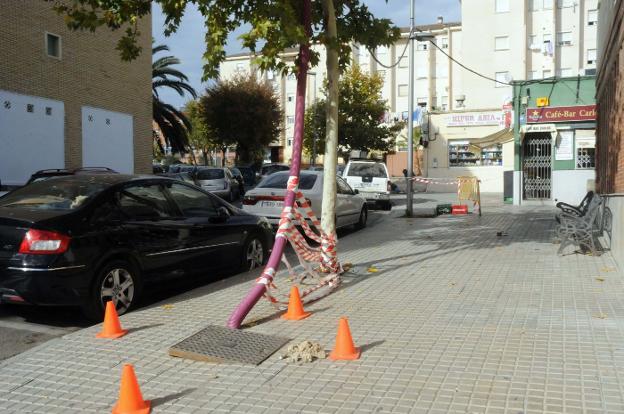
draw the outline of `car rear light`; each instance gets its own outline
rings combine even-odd
[[[387,186],[387,191],[391,192],[392,190],[392,185],[390,181],[388,181]]]
[[[257,203],[257,199],[255,197],[251,196],[245,196],[242,201],[242,204],[245,205],[254,205]]]
[[[64,253],[68,249],[71,238],[69,236],[55,232],[32,229],[27,232],[22,241],[19,249],[19,253],[28,254],[57,254]]]

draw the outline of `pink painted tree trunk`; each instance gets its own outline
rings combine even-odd
[[[309,43],[300,45],[295,112],[295,126],[293,148],[290,170],[290,176],[299,177],[300,173],[304,126],[305,104],[305,94],[310,55]],[[266,283],[271,283],[274,273],[278,270],[287,241],[286,237],[277,237],[272,252],[261,279],[255,285],[230,316],[227,322],[228,328],[238,329],[247,315],[253,307],[264,294],[266,290]],[[311,34],[311,0],[303,0],[304,4],[303,17],[303,24],[310,38]],[[288,189],[284,203],[284,209],[293,207],[295,199],[295,192]]]

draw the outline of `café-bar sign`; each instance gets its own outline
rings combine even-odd
[[[527,123],[546,123],[563,122],[586,121],[592,121],[596,120],[596,105],[583,105],[579,106],[565,106],[553,107],[527,108],[526,117]]]

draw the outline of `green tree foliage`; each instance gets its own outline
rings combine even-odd
[[[404,126],[402,122],[384,124],[384,117],[388,107],[386,103],[381,97],[383,78],[377,74],[369,75],[361,71],[358,66],[354,65],[345,72],[339,83],[339,120],[338,134],[339,154],[346,159],[351,150],[380,151],[388,151],[393,148],[395,138]],[[316,154],[324,153],[326,120],[325,109],[326,103],[325,99],[320,99],[306,111],[305,122],[304,148],[308,154],[312,154],[315,138],[316,140]]]
[[[260,82],[254,74],[246,75],[240,74],[229,80],[221,80],[206,89],[206,93],[200,98],[201,116],[207,128],[214,133],[215,141],[219,143],[222,148],[228,146],[236,146],[237,158],[240,163],[248,164],[257,162],[258,158],[262,159],[264,148],[279,137],[282,115],[279,100],[272,87],[266,82]]]
[[[221,150],[221,146],[215,136],[214,132],[208,127],[202,114],[202,108],[198,100],[190,100],[185,106],[184,112],[188,118],[192,128],[188,133],[188,138],[191,149],[199,150],[202,154],[204,165],[209,165],[210,155],[213,151]]]
[[[225,47],[229,33],[246,24],[249,28],[240,38],[244,47],[257,54],[254,63],[262,69],[295,70],[295,66],[287,67],[287,63],[279,57],[286,48],[297,48],[308,40],[300,18],[303,4],[302,0],[155,0],[152,2],[160,5],[165,16],[165,35],[176,32],[189,4],[195,4],[203,16],[206,29],[206,49],[204,53],[204,80],[217,77],[220,64],[226,56]],[[116,46],[123,60],[134,60],[142,51],[136,39],[140,36],[138,21],[142,18],[149,18],[152,0],[64,0],[54,2],[54,9],[63,16],[67,25],[70,29],[95,31],[99,27],[125,31]],[[351,52],[350,43],[355,42],[372,49],[382,45],[391,45],[400,35],[400,30],[392,25],[390,20],[375,18],[360,0],[334,0],[338,38],[329,44],[326,34],[326,25],[320,0],[312,0],[312,23],[314,30],[311,42],[339,49],[341,67],[345,68],[349,63]],[[313,52],[312,67],[318,63],[318,53]]]
[[[153,61],[152,66],[153,117],[154,122],[157,124],[165,139],[174,152],[186,152],[188,147],[188,139],[187,132],[192,129],[192,125],[183,112],[180,111],[171,105],[164,102],[160,99],[159,92],[160,88],[169,88],[174,90],[183,96],[187,93],[196,98],[196,91],[189,85],[187,76],[172,66],[180,63],[179,59],[173,56],[163,56]],[[169,48],[165,45],[153,46],[152,55],[154,56],[160,52],[169,51]]]

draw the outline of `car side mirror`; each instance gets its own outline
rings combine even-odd
[[[212,217],[211,217],[210,221],[214,223],[222,223],[226,221],[227,221],[230,216],[230,213],[226,207],[222,206],[221,206],[216,209],[217,215]]]
[[[359,194],[359,190],[358,189],[354,189],[353,192],[355,195]]]

